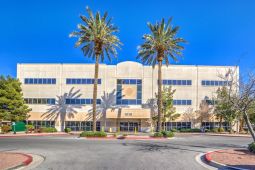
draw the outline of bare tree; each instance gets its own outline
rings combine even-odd
[[[183,117],[184,121],[191,122],[192,126],[196,123],[196,112],[195,112],[192,110],[194,109],[189,107],[183,114]]]
[[[201,125],[204,121],[208,121],[210,119],[211,115],[212,107],[210,107],[207,101],[208,97],[205,97],[201,102],[199,108],[198,112],[197,110],[196,112],[198,113],[197,120],[200,121]]]
[[[229,69],[229,70],[226,75],[222,76],[221,74],[221,78],[225,80],[228,84],[228,96],[225,100],[230,103],[232,107],[232,110],[235,110],[239,115],[239,117],[243,118],[254,141],[255,141],[255,134],[249,116],[249,111],[253,106],[255,98],[255,78],[254,74],[249,74],[243,79],[239,81],[236,77],[237,75],[237,69]]]

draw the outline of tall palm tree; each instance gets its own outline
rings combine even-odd
[[[81,49],[85,57],[92,58],[95,62],[94,84],[93,89],[93,131],[96,131],[96,109],[97,89],[98,80],[99,66],[99,61],[103,62],[106,56],[111,62],[111,56],[117,57],[117,52],[116,48],[120,48],[121,43],[119,39],[115,34],[119,29],[112,24],[112,19],[107,18],[108,15],[106,11],[103,16],[100,16],[100,12],[98,12],[94,15],[91,10],[87,7],[86,9],[88,14],[88,16],[81,15],[80,17],[84,24],[78,24],[78,31],[75,31],[70,34],[70,37],[78,37],[78,41],[76,42],[75,47],[80,47],[81,45]]]
[[[187,42],[182,38],[175,37],[179,31],[179,27],[174,27],[170,25],[172,20],[172,18],[170,18],[167,22],[166,24],[163,18],[160,22],[158,22],[154,25],[150,23],[147,24],[150,30],[150,34],[144,34],[143,36],[144,42],[143,44],[139,46],[137,59],[141,59],[141,60],[144,64],[148,64],[153,66],[153,69],[157,63],[158,65],[158,102],[157,100],[158,106],[158,122],[157,131],[161,131],[162,127],[161,126],[162,119],[161,115],[162,111],[162,76],[161,69],[163,61],[168,67],[171,58],[176,61],[177,61],[177,57],[183,56],[182,55],[181,51],[185,48],[179,44]]]

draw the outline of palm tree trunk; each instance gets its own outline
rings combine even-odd
[[[98,81],[99,65],[99,55],[96,55],[95,71],[94,78],[93,94],[93,132],[97,131],[96,130],[96,112],[97,96],[97,87]]]
[[[162,61],[158,61],[158,123],[157,130],[159,133],[162,129],[162,124],[161,126],[162,119],[161,121],[162,107],[162,74],[161,70],[162,66]]]
[[[244,112],[244,117],[243,115],[246,124],[250,133],[252,137],[254,142],[255,142],[255,133],[252,126],[248,116],[246,112]]]

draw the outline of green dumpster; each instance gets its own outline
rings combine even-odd
[[[12,131],[15,132],[26,131],[25,123],[23,122],[14,122],[16,123],[12,124]]]

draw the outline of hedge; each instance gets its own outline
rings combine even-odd
[[[85,131],[81,133],[80,136],[81,137],[106,137],[107,135],[107,133],[100,131],[92,132],[94,131]]]

